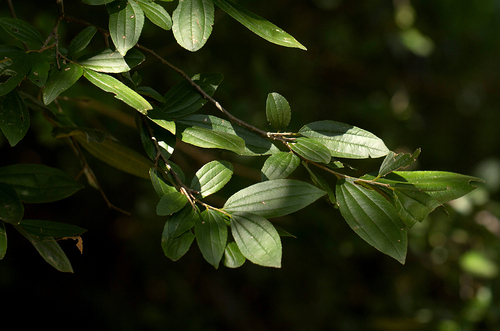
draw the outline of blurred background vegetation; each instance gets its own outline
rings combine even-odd
[[[270,270],[247,263],[235,271],[221,266],[218,271],[204,261],[195,243],[182,259],[174,263],[164,256],[159,242],[165,219],[154,215],[157,198],[149,182],[124,174],[89,156],[88,160],[112,204],[131,212],[131,217],[108,208],[98,191],[88,186],[69,199],[45,205],[26,205],[26,217],[73,223],[89,230],[83,235],[84,253],[80,254],[72,241],[60,242],[74,266],[75,274],[62,274],[48,266],[26,240],[10,229],[7,255],[0,263],[0,293],[3,325],[14,319],[20,325],[48,325],[75,329],[112,330],[433,330],[446,331],[493,330],[500,329],[500,238],[500,143],[498,127],[500,123],[500,2],[494,0],[382,1],[309,0],[305,1],[239,0],[241,4],[283,28],[308,48],[307,52],[270,45],[218,10],[213,33],[203,50],[193,54],[178,47],[172,35],[147,22],[140,41],[191,75],[201,72],[221,72],[226,78],[214,97],[237,117],[266,129],[265,100],[268,93],[277,91],[288,99],[292,108],[291,131],[309,122],[330,119],[355,125],[379,135],[391,150],[412,152],[421,146],[422,152],[415,169],[450,171],[478,176],[486,180],[476,191],[436,211],[410,231],[408,259],[405,266],[371,248],[353,233],[336,210],[321,201],[298,213],[274,221],[297,237],[283,239],[283,268]],[[139,136],[134,129],[134,111],[82,80],[64,94],[70,99],[59,103],[82,125],[104,129],[129,146],[141,151]],[[52,139],[48,124],[34,111],[29,135],[13,149],[0,136],[0,166],[23,162],[48,164],[76,176],[80,170],[79,160],[65,141]],[[237,175],[221,193],[220,198],[260,178],[259,169],[265,158],[247,159],[180,145],[173,157],[189,177],[204,163],[216,157],[233,161]],[[18,16],[36,26],[45,35],[49,34],[59,13],[55,1],[13,1]],[[145,84],[163,93],[182,78],[151,58],[137,68]],[[105,7],[86,6],[77,1],[65,1],[66,13],[107,28]],[[60,28],[61,42],[68,42],[83,26],[63,23]],[[354,164],[361,171],[375,171],[382,160],[368,160]],[[0,16],[10,16],[6,0],[0,2]],[[163,3],[171,14],[177,2]],[[207,105],[203,111],[218,115],[215,108]],[[14,42],[1,33],[0,42]],[[95,36],[96,49],[104,44]],[[301,170],[293,176],[307,178]]]

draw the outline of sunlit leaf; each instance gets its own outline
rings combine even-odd
[[[229,212],[249,212],[266,218],[282,216],[295,212],[305,207],[323,196],[326,192],[308,183],[296,180],[286,179],[279,179],[262,182],[252,185],[241,190],[232,195],[226,202],[223,209]]]
[[[144,0],[137,0],[138,5],[142,8],[147,18],[153,23],[159,27],[166,30],[170,30],[172,27],[172,19],[166,10],[160,5],[152,1]]]
[[[240,251],[247,259],[256,264],[263,266],[281,268],[282,249],[280,236],[272,224],[266,218],[246,212],[237,212],[232,215],[231,220],[231,231],[234,239],[237,244]]]
[[[83,73],[83,69],[81,66],[74,63],[66,63],[68,64],[61,63],[61,68],[59,69],[56,65],[50,70],[48,80],[44,90],[43,91],[43,100],[46,105],[49,104],[63,92],[69,88],[76,83]]]
[[[97,28],[92,26],[88,26],[75,36],[71,41],[68,48],[68,55],[73,55],[85,49],[89,44],[97,31]]]
[[[157,156],[157,148],[156,143],[162,154],[167,160],[173,154],[176,142],[176,137],[156,124],[152,122],[146,123],[144,119],[143,119],[138,116],[136,122],[137,126],[139,130],[142,143],[145,150],[150,159],[156,160]],[[150,135],[149,130],[151,130],[153,137],[153,139]]]
[[[421,150],[417,149],[413,154],[405,153],[399,153],[389,152],[383,162],[380,168],[379,172],[379,176],[384,176],[393,171],[399,170],[407,167],[413,163],[417,158]]]
[[[42,164],[16,164],[3,167],[0,167],[0,182],[11,185],[15,190],[21,200],[27,203],[45,203],[60,200],[70,196],[84,187],[66,173],[58,169],[46,166]]]
[[[329,120],[308,123],[300,129],[299,133],[323,144],[329,149],[332,157],[354,158],[353,159],[370,157],[375,158],[387,155],[389,151],[382,140],[371,133],[357,127]]]
[[[0,129],[8,140],[10,145],[14,146],[25,137],[30,125],[30,115],[26,105],[15,89],[7,94],[0,97]]]
[[[9,223],[14,224],[18,224],[21,220],[24,214],[24,207],[16,191],[12,186],[5,183],[0,183],[0,220]]]
[[[210,209],[208,209],[201,213],[201,217],[195,225],[195,234],[197,243],[202,254],[206,261],[212,265],[217,269],[224,253],[228,235],[227,226],[225,222],[224,217],[221,213]]]
[[[133,108],[146,115],[148,110],[153,109],[150,103],[137,93],[115,78],[106,74],[99,73],[92,70],[83,69],[85,78],[86,78],[92,83],[101,89],[107,92],[113,93],[117,99],[121,100]]]
[[[441,205],[439,202],[428,194],[415,188],[409,188],[407,189],[399,187],[398,188],[394,188],[393,193],[395,204],[398,214],[403,222],[410,228],[417,222],[422,222],[428,214]]]
[[[153,168],[151,168],[149,172],[151,181],[153,186],[153,187],[160,198],[164,195],[169,193],[172,192],[177,192],[177,191],[171,184],[167,182],[163,176],[159,173],[157,169]]]
[[[266,102],[266,116],[268,121],[275,129],[279,131],[287,127],[291,119],[291,110],[288,101],[284,97],[277,93],[269,93]]]
[[[212,31],[212,26],[214,23],[214,5],[212,0],[181,0],[174,11],[172,18],[173,22],[172,29],[175,38],[180,46],[192,52],[199,50],[207,41]]]
[[[136,45],[140,37],[144,23],[144,13],[140,6],[134,1],[117,1],[108,5],[107,6],[110,17],[109,20],[109,29],[111,38],[118,52],[124,56],[130,49]]]
[[[267,158],[261,170],[261,177],[263,181],[268,180],[282,179],[287,177],[297,168],[300,163],[300,158],[294,154],[289,152],[279,152],[272,155]]]
[[[199,218],[199,215],[197,211],[193,209],[191,205],[187,204],[178,212],[170,216],[165,225],[163,233],[163,238],[177,238],[185,232],[193,228]]]
[[[119,52],[113,51],[108,48],[88,55],[79,59],[77,62],[85,68],[100,72],[111,73],[119,73],[129,71],[130,69],[126,62],[124,58]]]
[[[205,148],[212,148],[223,149],[235,152],[237,154],[241,154],[245,147],[245,143],[243,139],[235,135],[228,133],[215,131],[203,128],[192,126],[178,129],[181,140],[186,143]]]
[[[294,140],[287,145],[295,152],[302,157],[310,161],[319,163],[323,163],[327,164],[330,163],[331,157],[329,149],[321,143],[312,139],[305,137],[299,137]]]
[[[43,45],[44,41],[42,36],[38,30],[34,27],[28,23],[20,19],[6,17],[2,17],[0,20],[0,26],[9,34],[20,41],[34,47],[39,48]]]
[[[253,32],[264,39],[275,44],[287,47],[299,48],[305,50],[307,49],[293,37],[275,25],[261,17],[253,13],[241,6],[233,2],[226,0],[212,0],[215,4],[236,20]]]
[[[8,93],[19,85],[29,72],[31,68],[31,62],[27,58],[27,53],[16,47],[8,45],[0,45],[0,96],[4,95]]]
[[[156,211],[157,215],[161,216],[165,216],[170,215],[179,211],[185,206],[188,201],[187,197],[183,194],[179,192],[175,191],[176,192],[169,192],[162,196],[156,207]]]
[[[35,237],[42,239],[47,237],[62,238],[78,236],[88,231],[80,227],[70,224],[58,222],[43,220],[22,220],[19,226],[23,228],[27,233]]]
[[[407,228],[401,221],[394,206],[378,192],[357,184],[351,179],[342,179],[337,182],[336,194],[340,212],[352,229],[365,241],[383,253],[392,257],[404,265],[406,259],[407,245]]]
[[[228,267],[229,268],[237,268],[241,266],[245,263],[246,259],[241,253],[236,243],[237,242],[231,242],[229,243],[228,243],[224,251],[224,266]]]
[[[233,169],[232,164],[226,161],[221,161],[215,160],[206,164],[200,169],[196,173],[191,183],[191,188],[199,192],[202,197],[204,198],[218,191],[230,180],[233,173]]]

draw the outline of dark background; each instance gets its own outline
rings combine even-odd
[[[226,77],[214,97],[234,115],[266,130],[265,103],[268,92],[278,92],[287,98],[293,111],[289,129],[295,131],[308,122],[329,119],[356,125],[380,136],[391,150],[412,152],[420,146],[423,150],[415,169],[450,171],[478,176],[488,181],[477,190],[433,213],[410,231],[408,259],[404,266],[375,250],[354,234],[337,211],[322,201],[292,215],[274,221],[297,237],[283,239],[283,268],[268,269],[246,262],[240,269],[215,268],[204,261],[195,243],[182,259],[174,263],[164,256],[159,242],[165,219],[154,215],[158,199],[149,182],[127,175],[89,156],[88,160],[111,202],[131,213],[131,217],[108,208],[99,192],[80,179],[87,187],[64,201],[41,205],[26,205],[26,217],[73,223],[89,230],[83,236],[83,255],[78,252],[73,241],[60,242],[73,264],[75,274],[63,274],[48,266],[25,239],[8,227],[9,248],[0,266],[1,325],[29,326],[101,330],[429,330],[449,331],[494,330],[500,329],[500,282],[498,277],[500,222],[499,98],[500,82],[500,2],[492,0],[386,1],[313,0],[309,1],[238,1],[293,35],[308,51],[279,47],[263,40],[217,9],[213,34],[202,50],[193,54],[179,47],[171,34],[147,22],[140,43],[155,50],[190,75],[202,72],[220,72]],[[90,107],[76,106],[74,102],[60,102],[78,123],[106,130],[129,146],[141,152],[140,139],[133,127],[134,111],[82,80],[63,95],[70,97],[91,97],[101,102]],[[0,136],[0,166],[24,162],[39,162],[59,168],[76,176],[80,170],[79,160],[68,145],[50,136],[50,128],[39,115],[33,112],[31,129],[25,139],[13,148]],[[222,198],[258,178],[264,158],[244,159],[222,152],[201,150],[180,144],[173,157],[190,177],[205,161],[215,157],[231,160],[237,170],[232,182],[220,193]],[[49,34],[59,13],[55,1],[13,1],[18,17],[36,26],[45,37]],[[150,58],[138,68],[144,83],[163,94],[182,77]],[[83,5],[78,1],[65,1],[66,13],[107,28],[105,7]],[[83,26],[61,23],[61,43],[67,43]],[[380,159],[354,163],[362,171],[377,170]],[[6,1],[0,1],[0,16],[10,16]],[[171,14],[178,2],[163,3]],[[214,107],[207,105],[201,110],[219,115]],[[102,40],[96,34],[94,47],[102,47]],[[7,35],[0,33],[0,41],[13,42]],[[304,171],[298,171],[293,177],[306,179]],[[22,86],[30,92],[29,83]]]

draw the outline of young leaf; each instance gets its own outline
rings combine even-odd
[[[165,96],[165,103],[159,110],[172,118],[180,118],[195,112],[203,106],[207,101],[189,82],[184,81],[177,84],[168,91]],[[208,95],[212,96],[223,79],[223,75],[216,73],[208,73],[204,74],[199,74],[192,77],[193,81],[203,89]]]
[[[187,197],[183,194],[179,192],[175,191],[176,192],[171,192],[167,193],[161,197],[156,207],[156,211],[157,215],[161,216],[165,216],[170,215],[179,211],[185,206],[188,201]]]
[[[279,152],[274,154],[267,158],[261,170],[261,175],[262,181],[269,180],[282,179],[287,177],[297,168],[300,163],[300,158],[294,154],[289,152]]]
[[[224,161],[219,161],[215,160],[206,164],[200,169],[196,172],[195,176],[192,181],[190,187],[195,190],[199,192],[203,198],[204,198],[218,191],[230,180],[233,173],[233,168],[230,162]]]
[[[413,188],[406,189],[398,187],[393,189],[394,202],[399,216],[405,225],[410,228],[417,222],[422,222],[428,214],[441,205],[440,203],[429,195],[417,189]]]
[[[308,123],[300,129],[299,133],[303,135],[319,142],[326,146],[330,151],[331,157],[338,157],[358,159],[359,158],[366,158],[370,157],[375,158],[387,155],[389,151],[382,140],[371,133],[357,127],[329,120]]]
[[[235,135],[223,132],[219,132],[194,126],[179,129],[179,133],[182,141],[195,146],[206,148],[213,148],[229,150],[237,154],[241,154],[245,147],[245,143],[243,139]]]
[[[275,93],[269,93],[266,102],[266,116],[268,121],[275,129],[279,131],[287,127],[291,119],[291,110],[288,101],[284,97],[279,94],[274,92]]]
[[[134,1],[118,1],[107,5],[108,11],[110,15],[109,22],[109,29],[111,38],[115,46],[119,53],[125,56],[128,51],[137,44],[138,41],[141,34],[144,23],[144,13],[140,6]]]
[[[22,220],[19,226],[23,228],[27,233],[37,238],[43,239],[47,237],[62,238],[79,236],[88,230],[86,230],[80,227],[70,224],[50,221],[42,220]]]
[[[84,187],[66,173],[58,169],[39,164],[16,164],[3,167],[0,167],[0,182],[11,185],[15,190],[23,202],[30,203],[45,203],[60,200],[70,196]]]
[[[15,89],[7,94],[0,97],[0,128],[12,147],[16,145],[26,134],[30,125],[30,117],[28,109],[26,105]]]
[[[195,225],[195,236],[200,250],[205,260],[215,267],[217,269],[224,253],[228,234],[227,227],[223,215],[215,210],[208,209],[201,213],[201,217]]]
[[[289,214],[299,210],[310,204],[326,194],[326,192],[310,184],[300,181],[288,179],[279,179],[262,182],[252,185],[241,190],[232,195],[225,203],[224,208],[227,212],[249,212],[266,218],[277,217]]]
[[[185,254],[186,254],[195,238],[195,236],[192,232],[188,231],[176,238],[172,238],[163,236],[162,238],[161,245],[165,255],[173,261],[177,261],[179,259]]]
[[[405,168],[415,162],[421,150],[417,149],[413,154],[405,153],[401,153],[397,154],[392,151],[388,153],[381,166],[378,175],[382,177],[385,176],[391,172]]]
[[[9,34],[20,41],[36,48],[40,48],[44,42],[43,38],[39,31],[31,25],[24,21],[19,19],[14,18],[2,17],[0,20],[0,26]]]
[[[267,155],[280,152],[278,148],[268,140],[253,132],[247,130],[237,125],[233,125],[230,121],[224,120],[215,116],[198,114],[194,114],[183,118],[176,122],[189,126],[195,126],[219,132],[223,132],[238,136],[245,141],[245,147],[241,154],[250,156],[261,155]]]
[[[172,27],[172,20],[165,8],[158,4],[152,1],[144,0],[137,0],[138,5],[142,8],[147,18],[153,23],[159,27],[166,30],[170,30]]]
[[[75,137],[79,143],[81,145],[91,154],[97,158],[118,169],[131,174],[142,178],[149,179],[149,170],[152,166],[152,162],[144,156],[112,139],[107,139],[100,143],[89,141],[83,136],[80,135]]]
[[[235,242],[231,242],[229,243],[228,243],[224,251],[224,266],[228,267],[229,268],[237,268],[241,266],[245,263],[246,259],[241,253],[236,243]]]
[[[0,182],[0,220],[9,223],[13,224],[17,224],[21,221],[24,214],[24,207],[15,189],[10,185]]]
[[[18,86],[29,72],[31,68],[31,62],[27,58],[27,54],[23,51],[16,47],[8,45],[0,45],[0,77],[3,76],[0,85],[0,96],[5,95]],[[5,76],[8,79],[4,80]]]
[[[263,266],[281,268],[282,249],[280,236],[272,224],[268,220],[263,217],[246,212],[237,212],[232,215],[231,220],[231,232],[240,251],[247,259],[256,264]]]
[[[7,235],[4,222],[0,221],[0,259],[1,261],[4,257],[6,253],[7,247]]]
[[[212,31],[212,26],[214,23],[214,3],[210,0],[181,0],[174,11],[172,18],[173,22],[172,29],[175,38],[180,46],[192,52],[194,52],[202,48],[207,41]]]
[[[146,115],[148,110],[153,109],[150,103],[137,93],[115,78],[108,75],[99,73],[92,70],[83,69],[84,75],[90,82],[105,91],[115,94],[115,98],[121,100],[144,115]]]
[[[49,75],[50,67],[50,62],[48,57],[42,53],[36,52],[30,52],[27,59],[32,65],[30,71],[26,77],[31,81],[37,86],[41,88],[45,86]]]
[[[342,179],[337,182],[336,194],[340,212],[351,228],[365,241],[383,253],[389,255],[403,264],[405,264],[407,248],[407,228],[401,221],[394,206],[378,192],[357,184],[352,179]]]
[[[75,36],[70,42],[68,49],[68,55],[73,55],[85,49],[89,44],[97,31],[97,28],[96,28],[92,26],[88,26]]]
[[[28,232],[21,227],[16,226],[16,228],[23,236],[29,240],[45,261],[61,272],[67,272],[74,273],[70,262],[66,255],[61,248],[54,238],[48,237],[41,239],[29,234]]]
[[[261,17],[249,11],[243,7],[233,2],[226,0],[213,0],[214,4],[218,6],[233,18],[253,32],[264,39],[272,43],[283,46],[297,48],[304,50],[308,50],[293,37],[275,25]]]
[[[165,195],[172,192],[177,192],[177,191],[171,184],[167,182],[164,178],[158,171],[158,170],[153,167],[149,170],[150,177],[153,187],[160,198],[164,195]]]
[[[46,105],[50,104],[53,100],[63,92],[69,88],[76,83],[83,73],[83,69],[81,66],[74,63],[66,63],[68,64],[61,63],[61,68],[59,69],[56,65],[50,70],[48,80],[44,90],[43,91],[43,100]]]
[[[119,52],[113,51],[108,48],[87,55],[79,59],[78,63],[84,67],[84,68],[100,72],[109,73],[120,73],[129,71],[130,69],[126,62],[124,58]]]
[[[330,163],[331,157],[329,149],[321,143],[312,139],[305,137],[299,137],[294,140],[287,145],[295,152],[307,160],[314,162],[327,164]]]
[[[199,218],[198,210],[194,210],[190,204],[189,205],[184,206],[180,211],[170,216],[165,225],[163,233],[163,238],[176,238],[180,236],[185,232],[191,229],[195,225]]]

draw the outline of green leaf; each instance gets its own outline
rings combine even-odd
[[[171,184],[167,182],[164,178],[158,171],[158,170],[153,167],[152,167],[149,172],[151,181],[153,186],[153,187],[160,198],[164,195],[165,195],[172,192],[177,192],[177,191]]]
[[[106,49],[95,52],[79,59],[78,63],[84,67],[84,68],[100,72],[111,73],[120,73],[129,71],[130,69],[126,62],[124,58],[119,52],[113,51],[107,47]]]
[[[198,245],[201,252],[206,261],[212,265],[217,269],[224,253],[228,234],[227,226],[225,222],[224,217],[221,213],[210,209],[208,209],[201,213],[201,217],[195,225],[195,234]]]
[[[83,3],[91,5],[101,5],[113,2],[114,0],[82,0]]]
[[[231,231],[234,239],[242,255],[252,262],[262,266],[281,268],[282,249],[280,236],[272,224],[268,220],[263,217],[246,212],[237,212],[232,215],[231,220]]]
[[[402,264],[405,264],[407,249],[407,228],[401,221],[394,206],[377,191],[369,189],[364,186],[356,184],[353,179],[342,179],[337,182],[336,194],[339,207],[341,213],[351,228],[365,241],[383,253],[392,257]]]
[[[163,238],[176,238],[180,236],[185,232],[190,230],[195,225],[199,218],[198,212],[192,208],[193,207],[189,204],[183,207],[180,211],[170,216],[165,225],[163,233]]]
[[[223,132],[219,132],[194,126],[192,127],[180,128],[178,131],[183,142],[204,148],[214,148],[228,150],[240,155],[244,150],[245,144],[244,140],[235,135]]]
[[[148,111],[148,118],[159,126],[163,128],[171,133],[175,135],[177,130],[176,129],[176,124],[169,116],[164,113],[157,107],[156,108],[154,105],[152,109]]]
[[[136,89],[136,90],[139,94],[147,96],[152,98],[162,103],[166,102],[165,101],[164,97],[158,92],[152,88],[147,86],[138,86]]]
[[[31,81],[37,86],[41,88],[44,87],[48,79],[50,68],[50,62],[48,57],[42,53],[36,52],[30,52],[27,59],[32,65],[30,71],[26,77]]]
[[[241,190],[232,195],[225,203],[224,208],[227,212],[249,212],[266,218],[282,216],[292,213],[305,207],[323,196],[326,192],[310,184],[300,181],[288,179],[278,179],[263,182],[252,185]]]
[[[60,69],[55,66],[50,70],[48,80],[45,88],[43,91],[43,100],[46,105],[49,104],[63,92],[69,88],[76,83],[83,73],[83,69],[81,66],[74,63],[66,63],[68,64],[61,63],[61,67]]]
[[[300,158],[294,154],[289,152],[279,152],[274,154],[267,158],[261,170],[261,175],[262,181],[280,179],[288,177],[297,168],[300,163]]]
[[[318,174],[312,171],[309,167],[307,162],[301,162],[309,173],[311,179],[315,185],[321,189],[322,189],[327,192],[327,202],[337,207],[335,194],[333,190],[330,186],[325,179]]]
[[[128,65],[131,69],[139,65],[143,62],[144,62],[146,58],[144,54],[142,52],[135,48],[131,49],[130,49],[124,57],[124,58]],[[133,76],[138,75],[136,71]]]
[[[15,89],[7,94],[0,97],[0,128],[12,147],[16,145],[19,141],[23,139],[29,129],[30,123],[30,115],[26,105]]]
[[[104,142],[107,137],[106,133],[100,130],[89,128],[78,127],[70,126],[61,126],[55,127],[52,131],[52,136],[55,138],[60,138],[76,136],[85,136],[88,142],[89,141],[100,143]]]
[[[154,141],[155,140],[157,143],[163,156],[167,159],[173,154],[176,142],[176,137],[172,134],[156,124],[152,122],[146,124],[144,120],[138,116],[136,123],[140,133],[142,143],[145,150],[150,159],[156,160],[157,154],[157,149]],[[149,133],[148,126],[151,129],[154,139],[151,138]]]
[[[84,187],[66,173],[58,169],[39,164],[16,164],[3,167],[0,167],[0,182],[9,184],[13,187],[23,202],[30,203],[45,203],[60,200],[70,196]]]
[[[314,162],[327,164],[331,162],[331,157],[329,149],[321,143],[312,139],[305,137],[299,137],[294,140],[287,145],[295,152],[299,155],[307,160]]]
[[[413,154],[405,153],[399,153],[397,154],[392,151],[388,153],[381,166],[379,172],[378,176],[384,177],[391,172],[405,168],[415,162],[421,150],[417,149]]]
[[[113,167],[128,173],[142,178],[149,179],[149,170],[152,166],[152,162],[144,156],[112,139],[107,139],[100,143],[89,141],[81,135],[75,137],[80,144],[91,154],[100,160],[105,162]]]
[[[266,102],[266,116],[269,123],[278,131],[282,130],[287,127],[291,119],[291,110],[288,101],[284,97],[277,93],[269,93]]]
[[[394,188],[393,190],[394,202],[399,216],[405,225],[410,228],[417,222],[421,222],[426,218],[428,214],[441,205],[438,201],[427,194],[417,189],[413,188],[406,189],[404,188]]]
[[[200,192],[201,196],[204,198],[220,190],[230,180],[233,173],[233,168],[230,162],[224,161],[219,161],[215,160],[206,164],[200,169],[196,172],[195,176],[192,181],[190,187],[196,191]]]
[[[202,48],[207,41],[212,31],[212,26],[214,23],[214,3],[210,0],[181,0],[174,11],[172,18],[173,22],[172,29],[175,38],[178,44],[189,51],[194,52]]]
[[[23,51],[16,47],[8,45],[0,45],[0,96],[7,94],[19,85],[29,72],[31,68],[31,62],[27,58],[27,54]]]
[[[110,16],[109,21],[109,29],[111,38],[118,52],[124,56],[130,49],[136,45],[140,37],[144,23],[144,13],[140,6],[134,1],[125,1],[117,1],[108,5],[107,6],[108,12]]]
[[[213,0],[214,4],[218,6],[233,18],[253,32],[264,39],[272,43],[283,46],[297,48],[304,50],[308,50],[293,37],[275,25],[261,17],[249,11],[236,3],[225,0]]]
[[[66,255],[61,248],[54,238],[48,237],[41,239],[29,234],[24,229],[20,227],[15,227],[23,236],[29,240],[45,261],[61,272],[67,272],[74,273],[70,262]]]
[[[0,183],[0,220],[9,223],[13,224],[17,224],[21,221],[24,214],[24,207],[16,191],[12,186],[5,183]]]
[[[18,40],[31,46],[38,48],[42,47],[44,41],[42,36],[38,30],[34,27],[26,22],[22,20],[14,18],[2,17],[0,20],[0,26],[9,34]]]
[[[68,48],[68,55],[73,55],[85,49],[90,43],[94,36],[97,31],[97,28],[92,26],[88,26],[75,36],[71,41]]]
[[[47,237],[62,238],[66,238],[78,236],[88,231],[80,227],[70,224],[50,221],[44,220],[22,220],[19,226],[23,228],[27,233],[34,237],[42,239]]]
[[[148,110],[153,109],[150,103],[137,93],[115,78],[108,75],[99,73],[92,70],[83,69],[85,78],[86,78],[93,84],[105,91],[115,94],[115,98],[121,100],[144,115],[146,115]]]
[[[195,238],[195,235],[189,231],[176,238],[162,238],[161,244],[165,255],[173,261],[176,261],[186,254]]]
[[[189,126],[195,126],[219,132],[230,133],[228,134],[236,135],[245,141],[245,147],[241,154],[251,156],[273,154],[279,152],[279,149],[270,141],[253,132],[247,130],[238,125],[233,125],[231,122],[214,116],[208,115],[195,114],[183,118],[177,121],[179,124],[183,124]]]
[[[178,118],[186,116],[200,109],[207,101],[189,82],[184,81],[177,84],[168,91],[165,96],[165,103],[159,110],[160,112],[165,114],[170,118]],[[192,80],[204,90],[208,95],[212,96],[223,79],[223,75],[216,73],[207,73],[193,76]]]
[[[7,247],[7,235],[4,222],[0,221],[0,259],[1,261],[4,257],[6,253]]]
[[[159,27],[166,30],[170,30],[172,27],[172,19],[166,10],[160,5],[152,1],[142,0],[138,0],[137,2],[144,12],[147,18],[153,23]]]
[[[170,215],[179,211],[185,206],[188,201],[187,197],[183,194],[179,192],[169,192],[162,196],[161,197],[159,202],[156,207],[156,211],[157,215],[161,216],[165,216]]]
[[[382,140],[371,133],[357,127],[329,120],[308,123],[300,129],[299,133],[303,135],[319,142],[328,148],[332,157],[338,157],[358,159],[359,158],[366,158],[370,157],[375,158],[387,155],[389,151]]]
[[[237,268],[241,266],[245,263],[246,259],[241,253],[236,243],[237,242],[231,242],[229,243],[228,243],[224,251],[224,266],[228,267],[229,268]]]

